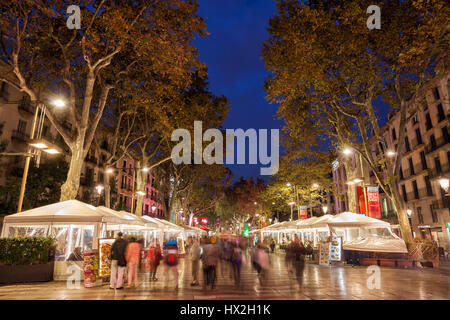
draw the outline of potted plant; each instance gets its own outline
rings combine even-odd
[[[10,237],[10,238],[0,238],[0,284],[49,281],[53,280],[53,276],[54,262],[52,261],[52,252],[54,243],[54,239],[47,237]]]

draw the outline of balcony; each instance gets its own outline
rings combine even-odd
[[[423,139],[422,137],[422,141],[419,141],[415,138],[411,140],[410,144],[411,150],[415,150],[424,145],[423,140]]]
[[[444,139],[444,137],[439,137],[441,138],[436,139],[436,145],[432,146],[433,145],[429,144],[425,147],[425,154],[429,154],[441,148],[450,143],[448,140]]]
[[[24,96],[18,106],[19,111],[23,111],[30,114],[34,114],[35,110],[31,103],[29,99],[25,97]]]
[[[421,200],[426,198],[435,197],[434,193],[433,195],[433,190],[429,190],[429,191],[425,188],[420,188],[422,189],[418,189],[418,193],[417,196],[419,197],[416,197],[416,194],[413,192],[408,192],[407,195],[408,202],[412,202],[416,200]],[[429,192],[430,191],[432,192]]]
[[[29,138],[29,135],[21,131],[15,130],[12,131],[11,139],[16,140],[22,142],[27,142]]]
[[[411,172],[409,168],[405,168],[407,169],[403,169],[403,176],[400,175],[400,181],[408,180],[408,179],[412,178],[416,178],[421,175],[424,174],[429,174],[430,170],[428,167],[427,169],[418,171],[417,168],[415,171],[414,169],[414,174],[411,174]],[[417,165],[416,168],[419,167],[421,167],[421,165]]]
[[[429,170],[429,172],[430,179],[436,179],[449,174],[450,172],[450,167],[449,163],[445,163],[447,164],[441,165],[441,170],[439,171],[435,168],[431,169],[427,169]]]

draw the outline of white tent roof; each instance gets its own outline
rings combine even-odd
[[[350,212],[344,212],[334,216],[326,222],[331,227],[361,227],[378,228],[389,227],[390,225],[389,223],[384,221],[368,217],[358,214]]]
[[[402,239],[398,238],[371,237],[365,237],[367,238],[362,238],[351,241],[346,242],[342,245],[344,250],[364,251],[377,252],[402,253],[407,253],[408,251],[405,243]]]
[[[145,225],[145,222],[141,219],[135,215],[124,211],[118,211],[102,206],[96,207],[101,211],[106,213],[117,217],[122,220],[122,224],[134,225],[143,226]],[[150,224],[148,227],[152,227]]]
[[[67,200],[69,201],[60,202],[32,209],[11,215],[6,216],[3,223],[73,223],[105,222],[114,223],[124,223],[119,217],[100,210],[93,206],[77,200]]]
[[[320,217],[312,217],[308,219],[298,222],[297,225],[301,228],[315,228],[328,227],[328,221],[330,221],[333,217],[332,215],[328,214]]]
[[[144,215],[142,218],[150,222],[152,222],[158,225],[159,227],[160,228],[179,231],[184,231],[184,228],[181,227],[177,225],[162,219],[160,219]]]

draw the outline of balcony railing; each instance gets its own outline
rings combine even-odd
[[[450,173],[450,167],[449,163],[447,163],[443,165],[441,163],[441,168],[439,172],[436,168],[429,169],[428,168],[429,172],[430,179],[435,179],[441,177]]]
[[[17,140],[24,142],[25,142],[29,139],[29,135],[21,131],[15,130],[13,130],[12,133],[11,138]]]
[[[441,138],[436,139],[436,145],[432,146],[433,145],[429,144],[425,147],[425,153],[428,154],[450,143],[450,141],[445,139],[444,137],[439,137]]]
[[[420,188],[422,189],[418,189],[418,193],[416,198],[416,194],[413,192],[408,192],[407,195],[408,202],[411,201],[422,199],[428,197],[434,197],[434,195],[433,190],[428,190],[425,188]]]
[[[24,97],[21,101],[19,105],[18,106],[19,110],[21,110],[27,112],[31,114],[34,114],[34,110],[33,106],[32,106],[30,101]]]

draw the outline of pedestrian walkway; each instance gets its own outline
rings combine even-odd
[[[170,283],[168,289],[163,288],[163,269],[158,270],[158,282],[150,282],[148,274],[140,273],[140,284],[137,288],[113,291],[109,289],[107,285],[93,288],[84,288],[81,283],[81,289],[68,289],[65,282],[54,282],[34,284],[25,284],[4,286],[0,287],[0,299],[63,299],[76,300],[83,299],[96,300],[149,299],[168,300],[181,299],[192,300],[225,299],[287,300],[372,299],[378,300],[395,299],[419,299],[423,300],[442,299],[450,299],[450,268],[445,265],[438,269],[410,269],[380,268],[380,289],[369,289],[367,285],[368,274],[367,267],[335,266],[321,266],[307,262],[305,267],[302,285],[297,281],[295,273],[289,272],[284,262],[284,255],[271,254],[271,268],[266,281],[261,282],[249,261],[243,266],[240,287],[236,288],[232,279],[230,269],[225,265],[218,265],[218,271],[217,288],[212,291],[190,286],[191,280],[190,263],[186,263],[186,259],[180,259],[179,271],[180,275],[179,289],[175,291],[175,282]],[[203,281],[203,274],[199,280]]]

